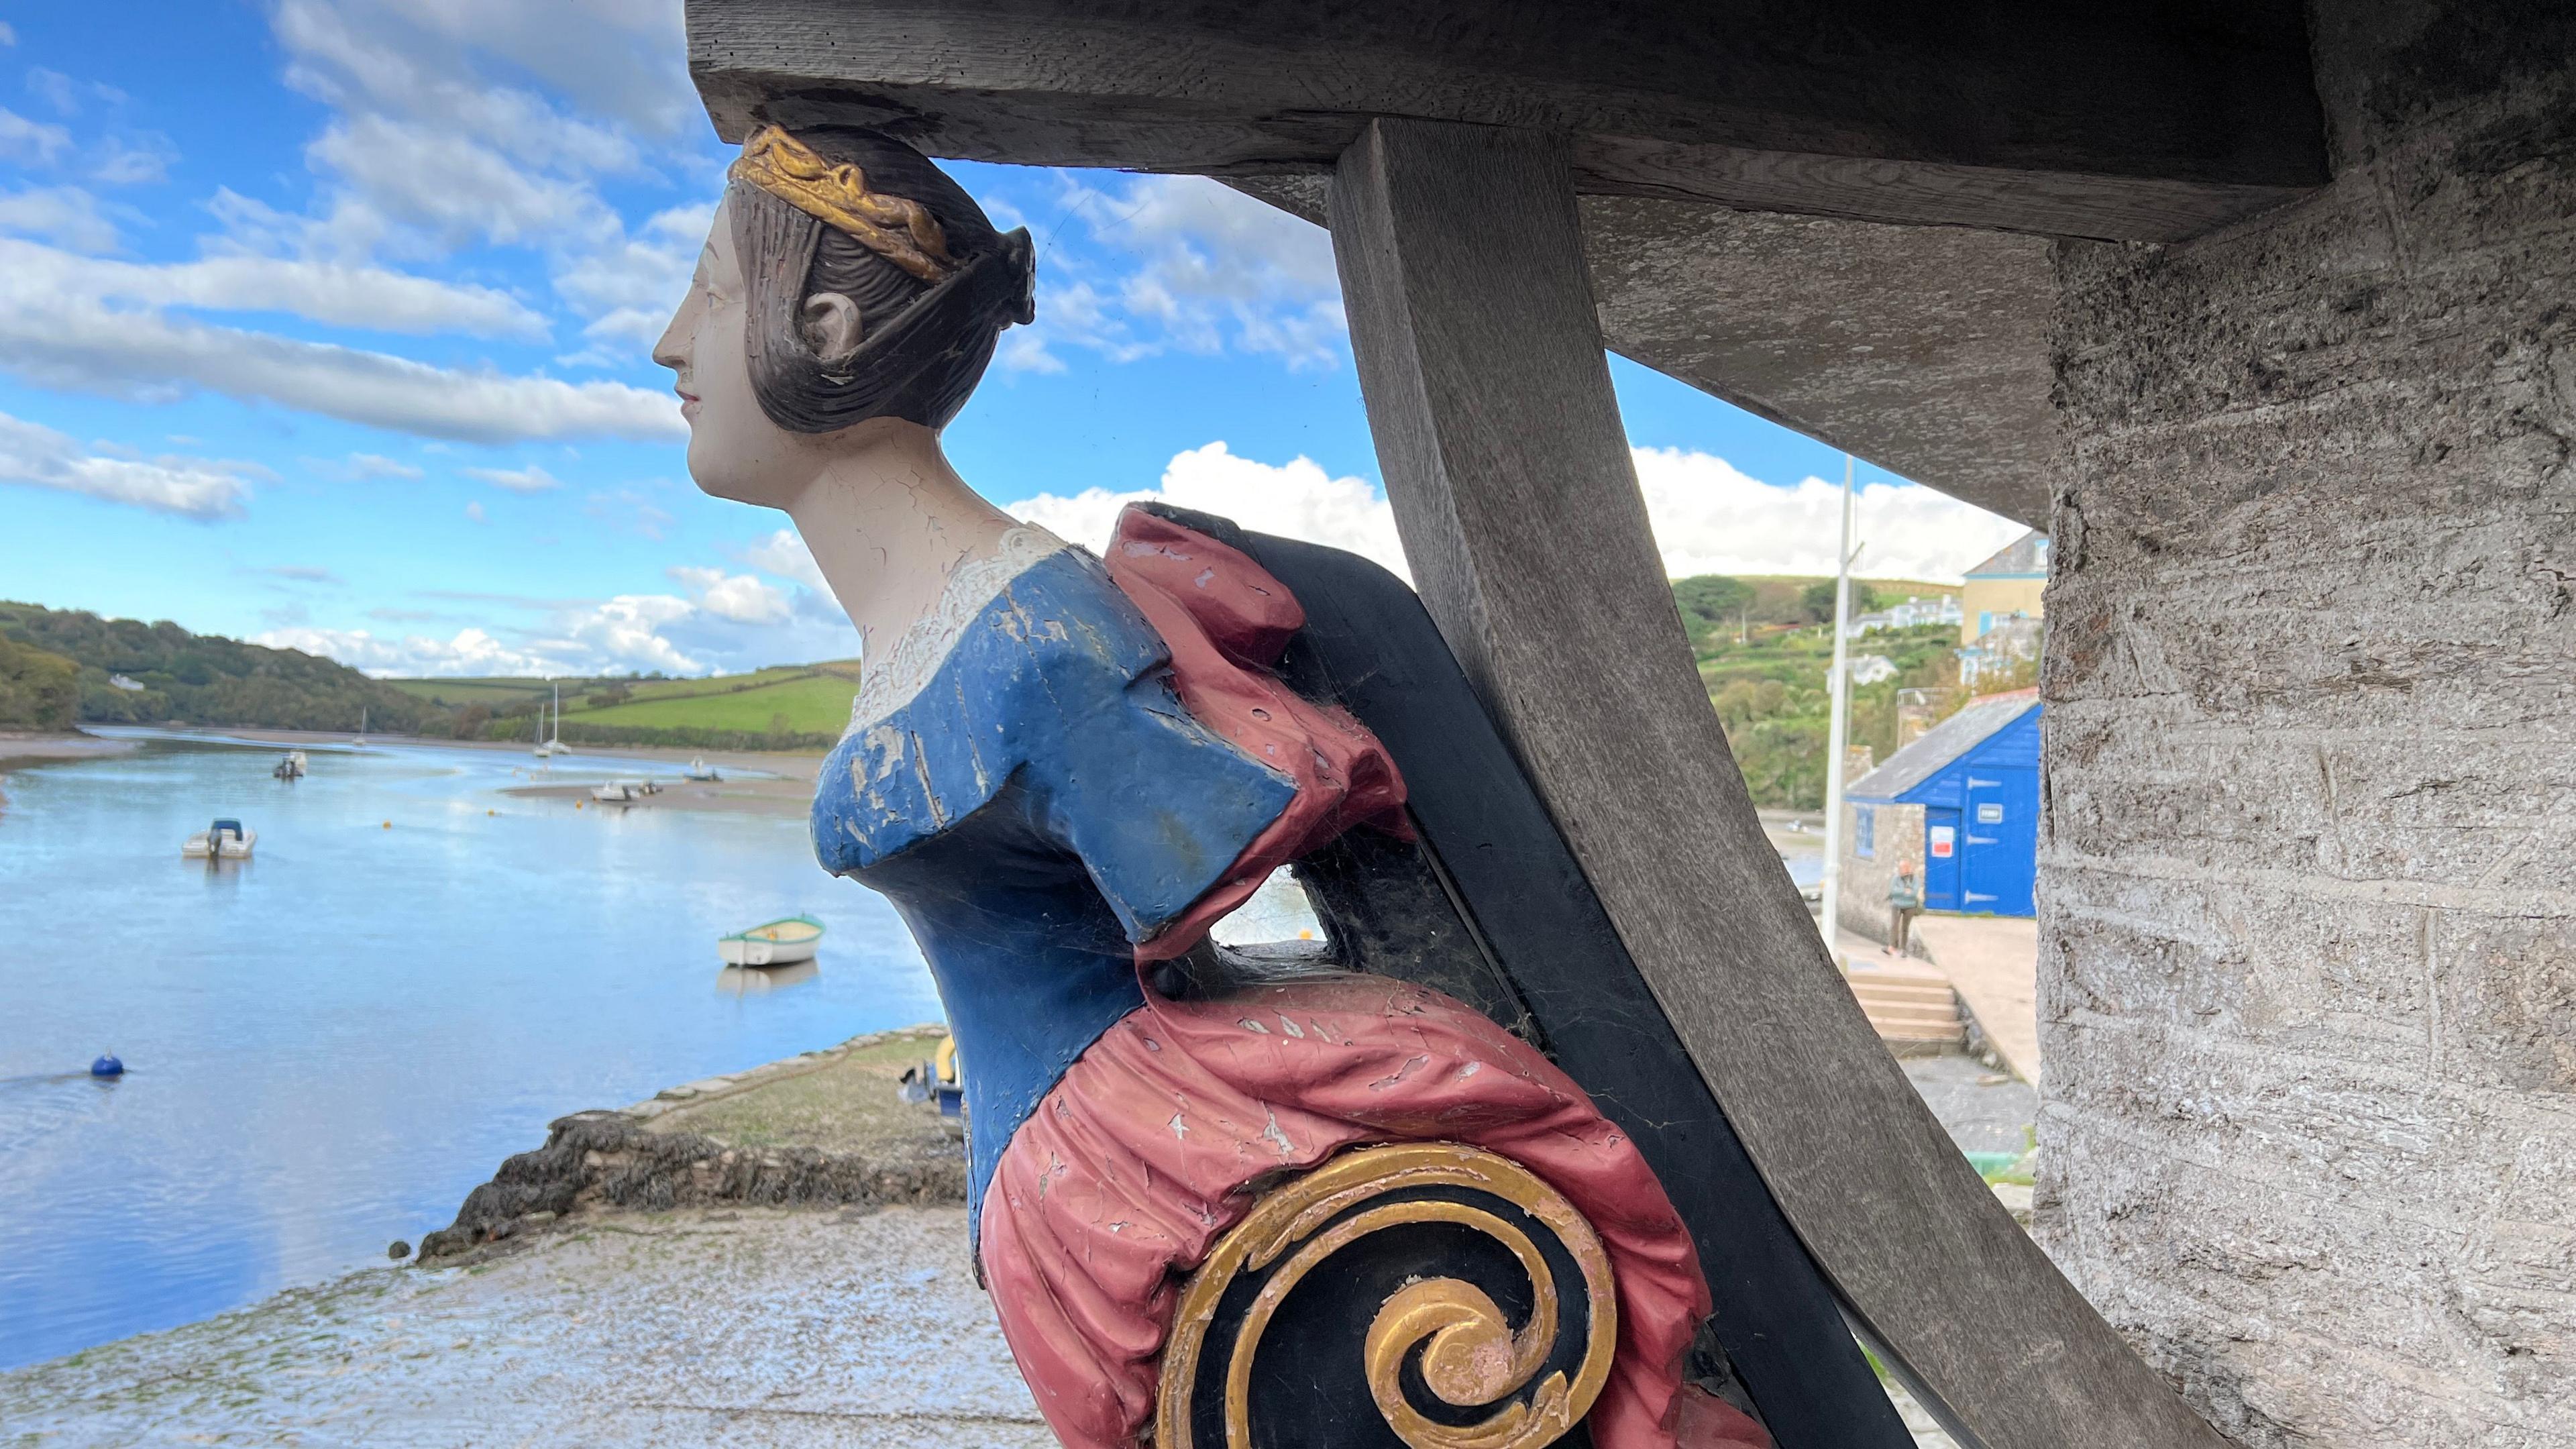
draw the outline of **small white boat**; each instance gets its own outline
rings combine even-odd
[[[183,844],[182,853],[185,858],[210,859],[241,859],[251,857],[257,833],[246,829],[236,819],[218,819],[213,821],[208,829],[189,835]]]
[[[532,754],[540,758],[550,758],[558,754],[567,753],[570,749],[559,739],[560,717],[560,690],[558,684],[555,688],[553,709],[554,729],[551,733],[546,728],[546,708],[541,704],[538,720],[538,733],[545,736],[534,747]]]
[[[366,726],[368,714],[366,707],[362,706],[362,717],[358,732],[351,741],[353,747],[364,747],[366,743]]]
[[[721,780],[722,776],[714,767],[708,766],[702,758],[693,758],[683,772],[688,780],[712,782]]]
[[[589,794],[592,800],[604,803],[635,803],[660,792],[658,784],[649,780],[616,780],[592,787]]]
[[[718,939],[720,957],[727,965],[741,967],[766,967],[809,961],[815,956],[825,929],[821,922],[799,915],[772,921]]]
[[[308,761],[306,753],[300,749],[290,752],[279,761],[272,771],[274,777],[283,780],[300,779],[308,773]]]

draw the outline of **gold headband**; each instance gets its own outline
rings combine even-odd
[[[734,179],[756,186],[852,237],[917,278],[936,284],[951,275],[959,264],[946,250],[944,234],[933,214],[914,200],[870,191],[863,170],[854,164],[834,164],[775,125],[764,127],[750,137],[728,173]]]

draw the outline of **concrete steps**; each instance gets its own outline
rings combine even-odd
[[[1880,958],[1876,962],[1854,952],[1846,979],[1879,1037],[1892,1046],[1949,1049],[1964,1045],[1966,1032],[1952,987],[1943,973],[1917,961]]]

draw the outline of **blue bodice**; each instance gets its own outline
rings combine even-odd
[[[811,825],[820,863],[888,895],[908,923],[937,982],[963,1062],[970,1116],[970,1222],[980,1222],[982,1193],[1008,1140],[1077,1056],[1143,999],[1131,947],[1189,908],[1291,802],[1294,785],[1199,724],[1173,693],[1163,641],[1090,555],[1064,548],[1020,571],[968,622],[918,693],[842,739],[819,775]]]

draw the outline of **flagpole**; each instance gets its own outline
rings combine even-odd
[[[1846,452],[1842,495],[1833,627],[1833,644],[1829,691],[1829,717],[1821,932],[1837,967],[1845,965],[1837,948],[1841,875],[1846,747],[1849,707],[1847,639],[1850,597],[1850,568],[1856,552],[1852,537],[1854,526],[1854,459]]]

